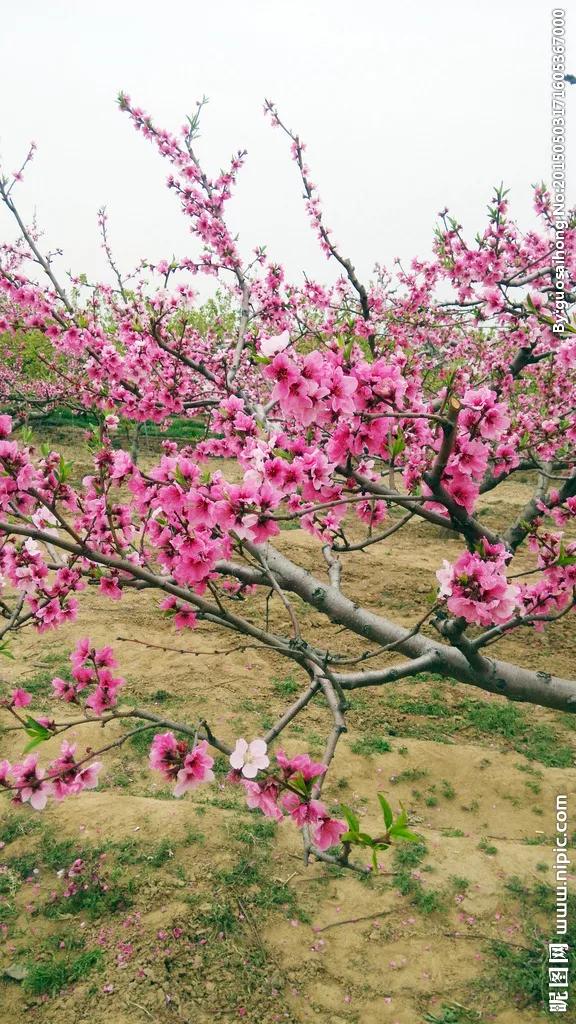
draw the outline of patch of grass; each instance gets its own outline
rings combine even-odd
[[[442,785],[442,794],[446,800],[450,800],[454,799],[456,795],[456,791],[450,782],[446,780],[442,780],[441,787]]]
[[[18,909],[12,903],[0,901],[0,924],[4,924],[8,925],[10,921],[13,921],[18,915]]]
[[[296,895],[288,885],[282,882],[273,880],[259,886],[250,902],[254,906],[266,910],[282,908],[293,917],[297,918],[304,922],[309,922],[309,917],[298,905]]]
[[[414,782],[423,779],[428,775],[428,771],[423,769],[411,768],[412,769],[407,769],[396,775],[390,776],[390,781],[393,785],[397,785],[403,782]]]
[[[94,919],[128,909],[132,903],[131,891],[135,888],[132,883],[125,885],[118,885],[111,883],[107,889],[90,885],[87,889],[80,888],[75,894],[64,900],[59,900],[46,904],[43,909],[44,916],[51,918],[57,918],[64,914],[86,913],[90,918]]]
[[[574,754],[571,746],[559,744],[557,731],[549,725],[540,724],[534,725],[528,720],[524,711],[511,703],[491,703],[476,701],[467,701],[464,706],[464,712],[467,723],[482,733],[501,736],[510,742],[516,751],[524,755],[528,760],[537,761],[549,767],[570,767],[574,761]]]
[[[86,938],[81,934],[76,935],[68,929],[61,932],[57,932],[49,936],[43,944],[46,949],[59,951],[60,950],[72,951],[83,950],[86,944]]]
[[[174,699],[174,695],[168,691],[163,689],[157,689],[151,696],[152,700],[157,703],[166,703],[169,701]]]
[[[168,840],[164,838],[156,847],[150,855],[146,858],[151,867],[156,868],[160,868],[175,855]]]
[[[94,919],[126,909],[131,905],[136,882],[132,879],[126,879],[126,873],[119,868],[108,869],[103,858],[103,850],[96,848],[91,848],[80,852],[76,851],[62,862],[59,856],[55,863],[60,867],[68,868],[71,862],[78,859],[83,861],[83,867],[79,874],[71,878],[67,876],[63,880],[70,895],[57,895],[46,902],[42,908],[42,913],[49,918],[59,918],[65,915],[80,913],[85,914]],[[70,882],[73,888],[70,892]]]
[[[206,909],[199,912],[196,918],[204,928],[212,930],[218,934],[222,934],[226,936],[234,932],[238,929],[238,911],[231,901],[227,900],[214,900]]]
[[[12,842],[18,839],[41,831],[43,824],[41,820],[37,817],[33,817],[28,813],[22,815],[14,814],[8,816],[0,826],[0,841],[7,845]]]
[[[25,879],[29,878],[33,873],[34,869],[37,868],[39,857],[33,853],[27,853],[16,857],[10,858],[7,862],[9,867],[13,872],[17,873],[20,878]]]
[[[134,781],[133,777],[128,771],[115,771],[113,778],[114,782],[106,786],[102,786],[99,788],[120,788],[125,789],[130,787]],[[154,793],[149,795],[158,796]]]
[[[394,850],[394,864],[400,868],[414,868],[421,864],[427,855],[428,850],[425,842],[418,842],[416,843],[406,843],[396,846]]]
[[[217,873],[217,878],[226,885],[245,887],[261,882],[261,874],[260,869],[255,860],[247,857],[241,857],[235,865],[230,869],[225,869]]]
[[[389,742],[385,739],[381,737],[368,735],[359,739],[351,744],[351,751],[356,754],[368,756],[391,752],[392,748]]]
[[[425,888],[419,878],[413,875],[414,869],[421,865],[427,853],[427,845],[423,842],[405,844],[394,848],[393,860],[396,871],[394,885],[402,895],[409,897],[411,904],[417,908],[422,914],[429,914],[437,912],[444,908],[445,902],[443,895],[437,891]]]
[[[182,842],[186,846],[190,846],[199,843],[203,843],[205,840],[205,834],[189,825]]]
[[[458,876],[450,876],[450,883],[456,892],[462,893],[468,890],[470,886],[470,881],[464,877]]]
[[[540,784],[532,780],[526,780],[525,783],[526,788],[527,788],[536,795],[539,795],[541,792],[541,788]]]
[[[457,1003],[451,1003],[449,1004],[444,1004],[438,1013],[427,1013],[423,1018],[424,1024],[482,1024],[482,1016],[474,1010],[465,1007]]]
[[[468,724],[480,731],[492,735],[500,735],[508,739],[513,739],[517,737],[520,731],[524,730],[526,725],[523,712],[515,705],[510,703],[490,703],[477,701],[466,703],[465,714]]]
[[[141,863],[144,857],[142,846],[137,840],[131,838],[118,843],[114,844],[114,850],[116,858],[119,864],[124,865],[137,864]]]
[[[517,876],[512,876],[505,881],[504,886],[508,893],[517,898],[523,912],[553,913],[555,905],[555,891],[553,887],[543,882],[538,882],[531,888]]]
[[[554,841],[550,837],[546,836],[528,836],[522,841],[524,846],[551,846]]]
[[[488,842],[487,838],[482,838],[478,845],[478,849],[483,852],[490,856],[496,855],[498,851],[496,847]]]
[[[254,820],[236,823],[233,828],[233,835],[239,842],[254,842],[254,841],[266,843],[271,841],[277,835],[277,823],[272,820],[264,818],[259,815],[258,817],[254,816]]]
[[[408,714],[432,717],[443,718],[450,717],[453,713],[451,708],[444,703],[432,700],[422,699],[410,699],[398,701],[395,706],[398,710]]]
[[[529,889],[518,876],[511,876],[505,881],[504,886],[509,893],[522,899],[523,899],[529,895]]]
[[[42,863],[47,867],[56,871],[66,867],[70,864],[78,857],[82,855],[82,851],[79,851],[73,840],[69,839],[58,841],[50,830],[41,848],[41,853]]]
[[[491,952],[495,962],[493,968],[499,988],[507,993],[515,1000],[521,999],[524,1005],[537,1005],[543,1003],[545,982],[543,953],[540,945],[527,949],[519,950],[502,941],[491,943]]]
[[[22,881],[16,872],[8,868],[4,867],[3,869],[0,869],[0,896],[14,896],[17,891],[21,887]]]
[[[151,729],[135,733],[128,739],[128,743],[134,751],[141,755],[147,755],[156,733]],[[133,729],[135,725],[133,725],[128,728]]]
[[[300,688],[296,680],[292,676],[288,676],[282,679],[274,678],[272,681],[273,691],[280,696],[285,697],[292,696],[297,693]]]
[[[539,770],[535,768],[532,764],[516,763],[514,766],[517,770],[541,779],[543,778],[543,773]]]
[[[217,808],[228,810],[238,810],[239,804],[239,799],[234,793],[229,796],[212,797],[204,798],[204,804]]]
[[[92,970],[101,964],[103,957],[103,951],[99,949],[85,952],[75,958],[66,960],[55,957],[45,961],[33,961],[28,964],[28,973],[22,984],[23,989],[32,995],[39,996],[46,995],[53,996],[69,985],[84,979]]]
[[[309,746],[310,752],[313,756],[320,756],[324,750],[325,740],[318,733],[312,732],[307,733],[307,741]]]
[[[530,728],[527,738],[516,745],[515,749],[522,753],[530,760],[538,761],[548,767],[556,767],[563,768],[572,766],[574,762],[574,752],[571,746],[558,744],[558,735],[552,727],[545,725],[538,725]]]

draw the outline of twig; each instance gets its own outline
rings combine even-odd
[[[357,923],[365,921],[388,916],[396,912],[393,910],[387,910],[355,918],[341,920],[329,923],[328,925],[315,929],[316,932],[322,932],[334,927],[336,927],[348,924]]]

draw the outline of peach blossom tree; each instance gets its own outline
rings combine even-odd
[[[284,124],[270,101],[264,111],[290,146],[313,231],[338,278],[329,286],[309,278],[293,284],[262,247],[246,255],[228,225],[227,210],[246,154],[239,151],[216,177],[207,175],[196,152],[201,103],[177,135],[162,130],[123,94],[119,107],[168,164],[168,181],[194,238],[194,255],[143,263],[123,276],[112,253],[105,213],[98,215],[102,243],[111,271],[108,284],[57,276],[58,254],[43,252],[40,234],[26,223],[13,198],[34,149],[16,174],[1,177],[0,197],[17,224],[19,239],[3,245],[0,254],[0,335],[11,340],[13,358],[0,383],[0,651],[9,657],[11,635],[30,627],[42,633],[74,620],[86,587],[117,601],[127,592],[158,592],[158,614],[192,637],[198,623],[297,665],[303,681],[297,697],[262,738],[216,737],[208,721],[176,722],[127,701],[113,651],[81,639],[72,655],[72,681],[53,679],[54,695],[73,716],[36,717],[25,690],[6,692],[2,708],[29,737],[28,751],[20,763],[1,762],[0,783],[12,798],[36,808],[97,784],[101,755],[138,731],[153,730],[149,765],[173,785],[176,797],[213,777],[211,748],[230,758],[230,781],[244,786],[249,805],[276,819],[291,817],[303,834],[306,854],[347,864],[352,846],[369,848],[374,859],[396,839],[413,839],[403,810],[396,818],[382,795],[383,834],[368,837],[347,807],[344,821],[329,814],[320,794],[345,724],[348,694],[359,688],[384,687],[426,671],[506,698],[570,712],[576,711],[576,681],[498,659],[493,648],[513,631],[527,639],[571,613],[576,595],[576,541],[570,528],[576,515],[575,404],[576,330],[571,321],[576,269],[574,215],[562,223],[563,264],[558,270],[558,220],[544,184],[533,191],[540,229],[523,233],[510,217],[504,188],[494,191],[485,228],[472,240],[446,209],[440,214],[432,258],[376,271],[365,284],[328,229],[300,138]],[[414,522],[461,540],[461,553],[437,567],[437,587],[408,628],[348,594],[347,564],[351,554],[396,543],[403,529]],[[93,470],[80,481],[73,465],[31,432],[37,417],[60,403],[90,411],[94,425],[87,438]],[[318,695],[324,700],[332,721],[322,761],[272,748],[288,724]],[[118,442],[119,424],[154,424],[162,431],[182,417],[201,423],[203,435],[192,444],[165,439],[153,465],[142,466]],[[77,723],[134,720],[134,728],[84,758],[64,739],[59,757],[42,767],[36,747]],[[530,471],[535,491],[514,520],[489,528],[481,516],[481,499],[521,471]],[[208,274],[230,298],[232,315],[198,327],[195,277]],[[47,376],[30,383],[18,346],[31,330],[43,339]],[[284,525],[297,525],[314,539],[317,556],[313,572],[280,534]],[[320,643],[298,611],[303,605],[340,628]],[[422,530],[410,543],[427,544]],[[277,605],[273,628],[267,609]]]

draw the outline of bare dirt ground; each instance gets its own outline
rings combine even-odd
[[[404,803],[424,843],[381,856],[382,873],[368,881],[318,863],[303,867],[297,832],[288,821],[276,828],[246,809],[238,791],[220,781],[177,801],[146,766],[147,745],[128,743],[108,758],[99,790],[48,808],[44,814],[6,809],[0,853],[0,922],[6,938],[0,968],[26,967],[25,982],[4,976],[0,982],[1,1024],[172,1022],[329,1022],[336,1024],[417,1024],[426,1020],[456,1024],[478,1021],[530,1024],[543,1018],[528,989],[540,980],[531,959],[539,929],[553,931],[552,864],[555,794],[564,792],[575,806],[574,725],[570,717],[516,704],[429,676],[353,696],[348,733],[341,742],[325,792],[331,807],[342,800],[356,809],[368,831],[377,827],[377,791],[383,792],[395,808]],[[114,645],[126,680],[124,704],[146,704],[171,719],[193,723],[202,716],[224,740],[260,734],[294,698],[305,679],[281,659],[258,650],[237,651],[233,636],[203,627],[182,637],[157,615],[157,596],[129,593],[117,604],[90,592],[77,623],[50,635],[23,634],[12,646],[17,659],[1,667],[6,684],[25,683],[35,694],[34,710],[47,709],[51,676],[61,674],[68,654],[79,636]],[[403,531],[392,545],[350,557],[342,581],[347,594],[408,624],[425,609],[437,567],[460,550],[458,543],[419,525]],[[576,645],[573,621],[565,618],[545,634],[527,633],[501,643],[497,655],[543,670],[573,675]],[[68,904],[58,872],[79,856],[96,857],[108,889],[83,903]],[[282,747],[320,754],[330,720],[317,700],[283,735]],[[529,493],[528,484],[512,484],[486,502],[486,521],[495,523],[519,510]],[[299,530],[284,532],[279,544],[321,574],[313,541]],[[81,750],[121,735],[122,724],[69,730]],[[304,608],[302,620],[306,636],[333,641],[336,628]],[[2,756],[16,757],[23,747],[20,736],[2,735]],[[147,645],[186,648],[184,655]],[[353,639],[340,649],[361,650]]]

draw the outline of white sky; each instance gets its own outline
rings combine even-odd
[[[530,183],[549,178],[550,6],[537,0],[414,0],[409,4],[379,0],[169,0],[99,0],[94,4],[71,0],[4,0],[0,52],[0,153],[6,170],[15,170],[31,138],[38,143],[37,157],[16,197],[28,217],[35,208],[49,245],[64,248],[62,267],[106,277],[96,226],[96,208],[107,204],[113,248],[124,270],[143,256],[155,260],[199,252],[174,197],[164,186],[169,167],[114,104],[121,88],[162,126],[175,131],[203,93],[211,99],[204,113],[198,151],[209,173],[219,170],[237,148],[248,148],[248,158],[229,208],[246,257],[259,242],[297,278],[303,270],[320,279],[332,276],[307,224],[296,167],[290,159],[288,141],[262,116],[263,97],[275,100],[281,115],[308,143],[308,160],[337,242],[366,278],[376,261],[389,265],[394,257],[427,256],[438,211],[447,204],[472,236],[481,227],[491,187],[502,179],[511,189],[512,212],[526,228],[532,225]],[[6,213],[0,210],[0,233],[7,235]],[[576,86],[568,86],[570,109],[574,110]],[[576,30],[568,10],[568,38]],[[573,155],[576,123],[571,132]]]

